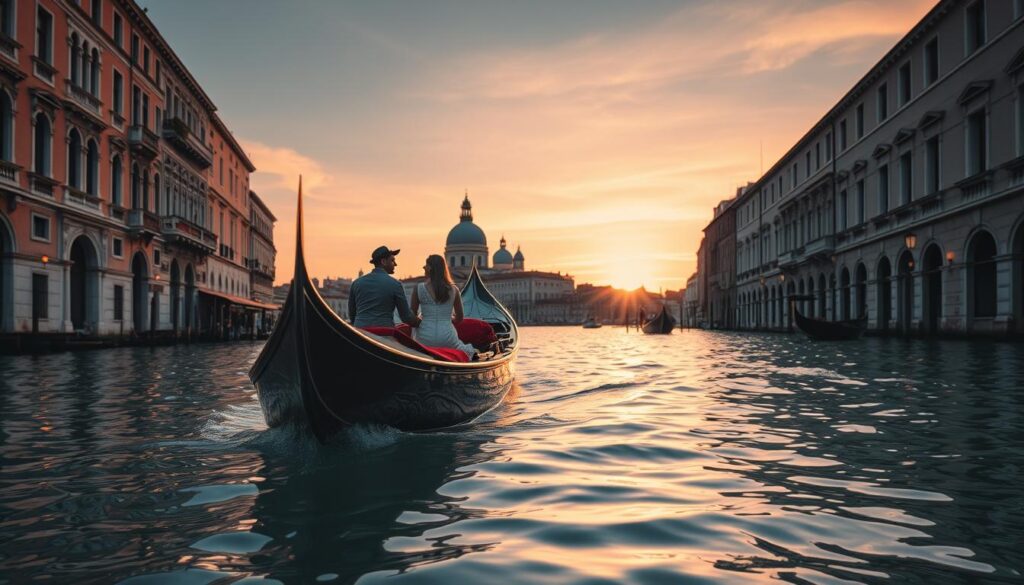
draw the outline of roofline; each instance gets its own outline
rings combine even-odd
[[[256,168],[248,157],[245,152],[236,140],[231,132],[223,122],[219,115],[214,112],[210,115],[214,124],[235,150],[250,173],[255,172]]]
[[[906,50],[907,46],[926,30],[933,26],[938,19],[961,0],[939,0],[939,2],[878,60],[815,124],[760,177],[748,186],[747,190],[737,199],[745,199],[753,196],[753,192],[761,189],[767,178],[782,167],[783,163],[810,141],[811,137],[824,127],[834,122],[838,112],[845,108],[869,86],[887,66]],[[833,159],[839,154],[833,148]]]
[[[277,219],[266,204],[254,191],[250,190],[249,192],[250,198],[255,203],[269,215],[272,222],[276,222]]]

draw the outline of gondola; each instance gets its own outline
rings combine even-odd
[[[582,328],[587,329],[594,329],[602,327],[602,323],[593,318],[588,318],[582,323]]]
[[[862,316],[858,319],[838,321],[831,321],[803,316],[793,303],[793,314],[797,327],[812,339],[821,341],[852,340],[860,338],[865,332],[867,325],[867,315]]]
[[[642,325],[642,331],[646,334],[670,334],[675,326],[675,320],[668,312],[666,307],[662,306],[660,312]]]
[[[297,208],[295,267],[290,293],[276,327],[250,371],[267,424],[271,427],[292,423],[305,424],[322,443],[349,425],[366,423],[386,425],[409,432],[441,428],[468,422],[500,403],[512,386],[518,343],[518,328],[510,313],[486,289],[475,267],[463,290],[465,316],[485,320],[494,327],[499,340],[497,350],[487,359],[462,363],[444,361],[388,343],[389,339],[367,333],[339,318],[323,300],[308,275],[304,261],[302,195],[300,179]]]

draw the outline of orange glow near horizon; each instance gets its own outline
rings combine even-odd
[[[261,69],[262,73],[285,76],[282,88],[302,81],[286,123],[268,118],[266,108],[226,102],[221,106],[256,168],[250,184],[276,216],[277,284],[289,281],[293,271],[296,187],[299,173],[304,177],[307,265],[313,276],[350,278],[369,267],[369,252],[381,244],[402,249],[396,277],[417,276],[425,256],[443,252],[446,234],[457,223],[463,192],[468,189],[476,224],[485,231],[491,255],[504,233],[512,252],[521,245],[527,268],[571,274],[577,283],[608,284],[625,289],[678,290],[696,267],[696,254],[714,206],[769,168],[934,5],[934,0],[845,0],[797,5],[780,0],[721,2],[697,0],[674,7],[648,8],[650,15],[622,24],[611,16],[570,30],[546,30],[543,39],[503,30],[504,43],[492,42],[485,30],[473,30],[462,46],[433,29],[406,29],[388,13],[365,22],[338,20],[348,52],[304,50],[293,67],[306,67],[305,59],[328,59],[307,66],[337,69],[337,78],[323,79],[322,71]],[[294,49],[327,45],[332,39],[310,38]],[[487,23],[488,7],[473,7],[473,17]],[[327,5],[323,19],[335,15]]]

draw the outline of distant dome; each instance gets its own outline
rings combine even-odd
[[[470,203],[467,195],[462,203],[461,210],[460,223],[453,227],[448,234],[446,241],[446,246],[457,245],[476,245],[487,246],[486,237],[482,229],[473,222]]]
[[[519,248],[517,246],[517,251],[514,256],[514,260],[517,261],[522,261],[524,260],[524,256]]]
[[[506,241],[504,237],[500,241],[500,249],[493,254],[492,265],[495,266],[513,264],[513,256],[506,248]]]

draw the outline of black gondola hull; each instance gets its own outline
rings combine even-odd
[[[856,340],[864,334],[867,324],[867,318],[863,317],[855,320],[829,321],[807,317],[801,314],[799,310],[794,308],[793,313],[796,326],[812,339],[822,341]]]
[[[670,334],[675,326],[675,321],[672,316],[668,314],[667,308],[662,307],[661,311],[654,317],[642,325],[642,331],[646,334]]]
[[[306,424],[322,442],[339,430],[353,424],[382,424],[409,431],[436,429],[468,422],[499,404],[512,387],[518,334],[513,318],[487,290],[475,269],[463,296],[478,302],[501,327],[506,344],[502,355],[491,360],[463,363],[444,362],[413,352],[399,350],[343,321],[327,306],[306,274],[302,248],[302,218],[300,189],[295,273],[290,294],[276,327],[250,371],[268,426],[274,427],[291,423]]]

